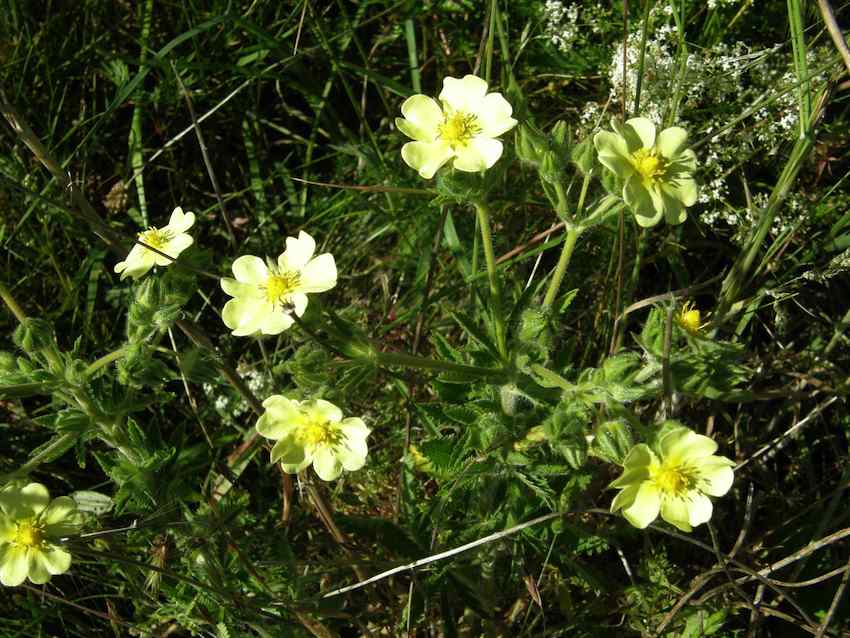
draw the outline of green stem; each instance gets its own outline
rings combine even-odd
[[[0,479],[4,483],[15,478],[28,475],[32,470],[48,460],[54,458],[58,451],[64,452],[73,444],[80,435],[80,432],[70,432],[61,435],[52,441],[40,451],[38,455],[34,456],[22,466],[10,473],[3,475]]]
[[[558,293],[576,244],[577,239],[582,232],[583,228],[579,226],[568,225],[565,239],[561,254],[548,289],[543,302],[544,309],[550,309]]]
[[[103,356],[96,360],[87,367],[84,373],[86,377],[90,376],[100,369],[121,358],[125,355],[127,349],[127,345]]]
[[[504,370],[479,367],[432,359],[404,353],[388,352],[381,352],[375,351],[372,356],[375,363],[385,366],[397,366],[443,372],[457,373],[476,376],[481,378],[492,377],[501,377],[505,375]]]
[[[26,314],[16,301],[7,287],[2,283],[0,283],[0,297],[19,322],[23,323],[27,318]]]
[[[504,321],[501,294],[498,279],[490,225],[489,210],[484,202],[475,202],[475,207],[478,218],[488,273],[493,315],[495,323],[498,348],[503,359],[507,361],[506,331]]]

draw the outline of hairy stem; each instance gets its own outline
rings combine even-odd
[[[504,322],[501,293],[496,267],[496,263],[492,239],[488,206],[481,201],[474,204],[478,218],[488,275],[491,296],[492,310],[495,324],[497,341],[499,352],[503,359],[507,360],[506,332]]]

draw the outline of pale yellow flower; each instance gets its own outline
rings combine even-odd
[[[193,238],[185,232],[195,223],[195,216],[193,212],[184,213],[181,207],[176,207],[172,213],[168,225],[162,228],[152,227],[138,234],[138,240],[146,245],[135,243],[128,254],[125,260],[115,265],[114,271],[121,274],[121,280],[130,277],[136,279],[147,273],[154,265],[161,266],[167,266],[193,243]],[[171,257],[171,259],[148,249],[147,245]]]
[[[39,483],[12,483],[0,490],[0,582],[6,586],[18,586],[28,578],[33,584],[44,584],[54,575],[62,574],[70,568],[72,556],[57,543],[61,538],[75,533],[80,529],[76,503],[71,498],[64,496],[51,500],[47,488]]]
[[[726,494],[732,485],[734,462],[725,457],[713,455],[718,446],[711,438],[698,434],[681,425],[668,432],[658,443],[658,454],[645,444],[635,445],[624,460],[624,473],[610,485],[621,490],[611,504],[611,512],[622,510],[624,517],[633,525],[641,529],[646,528],[660,513],[662,518],[682,531],[690,532],[693,527],[706,522],[711,518],[713,507],[708,495],[718,497]]]
[[[294,323],[292,313],[299,317],[304,313],[308,303],[307,294],[327,291],[336,285],[337,271],[333,256],[329,252],[313,257],[316,246],[314,239],[302,230],[297,238],[291,237],[286,238],[286,249],[278,258],[276,263],[267,263],[258,257],[250,255],[240,257],[234,261],[232,268],[235,278],[221,278],[221,286],[225,293],[233,297],[223,308],[222,319],[235,336],[245,336],[259,333],[272,335],[281,333]]]
[[[482,79],[471,74],[461,78],[445,77],[439,98],[440,103],[427,96],[419,94],[411,96],[402,105],[403,118],[395,118],[396,127],[413,140],[402,147],[402,159],[411,167],[417,170],[423,178],[430,179],[444,163],[454,158],[453,167],[459,170],[470,172],[482,171],[494,165],[503,152],[503,145],[497,138],[515,126],[518,122],[511,117],[512,107],[499,92],[487,93],[488,84]]]
[[[645,227],[654,226],[664,217],[669,224],[680,224],[686,219],[685,209],[697,202],[698,189],[692,175],[696,167],[696,156],[686,145],[688,135],[685,129],[678,127],[666,128],[656,135],[656,126],[648,119],[639,117],[630,119],[623,124],[611,120],[615,132],[601,131],[594,136],[594,144],[597,150],[599,161],[623,181],[623,199],[632,210],[639,225]]]
[[[295,400],[279,395],[273,395],[262,403],[266,410],[255,425],[258,433],[267,438],[277,441],[271,452],[271,463],[280,463],[283,470],[288,473],[298,473],[312,464],[319,477],[327,482],[340,476],[343,470],[352,471],[360,469],[365,463],[368,451],[366,439],[371,432],[360,417],[343,418],[340,408],[325,400],[302,401]]]

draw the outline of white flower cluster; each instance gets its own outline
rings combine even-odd
[[[544,22],[544,35],[559,51],[566,53],[572,50],[579,31],[578,29],[579,7],[574,3],[566,6],[559,0],[547,0],[542,9],[542,15]]]

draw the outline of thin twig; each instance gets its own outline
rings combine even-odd
[[[839,52],[849,73],[850,73],[850,50],[847,45],[844,35],[838,24],[831,6],[828,0],[818,0],[818,5],[825,24],[835,45]]]
[[[172,61],[171,66],[178,84],[186,102],[200,148],[203,160],[216,196],[222,217],[226,227],[231,247],[236,248],[236,241],[229,215],[227,211],[218,181],[210,160],[201,129],[198,122],[190,95],[183,83],[175,63]]]
[[[402,572],[414,569],[464,552],[474,548],[509,536],[529,527],[563,516],[562,512],[556,512],[541,516],[503,531],[497,532],[458,547],[402,565],[380,573],[372,577],[352,585],[334,590],[324,595],[323,598],[331,597],[352,591]]]

